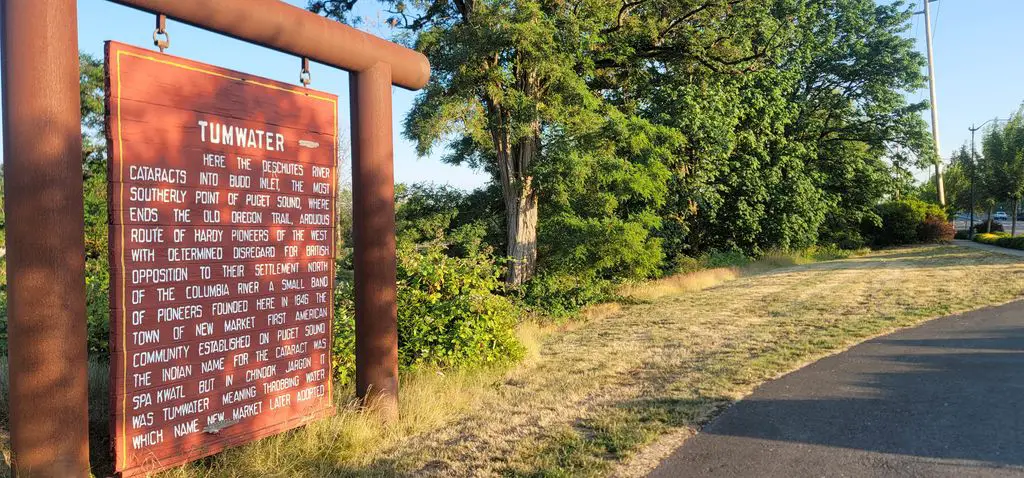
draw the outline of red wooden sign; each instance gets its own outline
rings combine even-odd
[[[116,470],[129,477],[173,466],[294,427],[333,412],[330,345],[333,312],[337,107],[336,96],[108,41],[106,50],[110,212],[112,431]]]

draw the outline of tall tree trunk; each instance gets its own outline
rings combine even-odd
[[[992,229],[992,216],[994,212],[994,206],[990,206],[988,212],[987,229],[986,233],[991,233]]]
[[[507,256],[510,261],[505,282],[510,286],[517,287],[530,279],[536,270],[537,248],[538,197],[533,178],[529,173],[530,166],[540,153],[540,126],[539,121],[532,125],[533,135],[513,141],[509,140],[508,132],[504,126],[505,118],[500,109],[493,102],[488,105],[498,126],[491,129],[491,134],[495,144],[499,176],[504,200],[507,235]]]
[[[508,256],[510,260],[506,283],[513,286],[519,286],[533,275],[536,267],[537,247],[538,196],[532,184],[532,177],[528,177],[520,184],[510,184],[505,193],[505,198],[507,225]]]
[[[1017,221],[1017,213],[1019,206],[1019,198],[1015,197],[1014,200],[1014,205],[1012,214],[1011,227],[1011,237],[1015,236]]]

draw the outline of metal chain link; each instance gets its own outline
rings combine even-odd
[[[170,42],[170,36],[166,29],[166,16],[162,14],[158,14],[156,18],[156,28],[153,34],[154,45],[158,47],[161,53],[165,51],[165,49],[169,48]],[[165,38],[159,38],[161,34]]]

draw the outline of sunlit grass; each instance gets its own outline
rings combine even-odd
[[[170,477],[329,476],[388,476],[409,474],[435,476],[570,476],[640,476],[710,418],[761,383],[873,336],[943,315],[1019,298],[1024,288],[1024,263],[1017,258],[950,246],[895,249],[828,262],[806,254],[768,254],[760,261],[686,274],[624,289],[634,304],[603,304],[585,309],[579,320],[559,323],[523,322],[518,335],[527,348],[526,359],[511,367],[469,371],[420,370],[402,377],[399,421],[386,424],[354,403],[351,387],[336,389],[338,415],[161,474]],[[98,369],[93,397],[105,397],[105,370]],[[0,394],[7,389],[0,378]]]

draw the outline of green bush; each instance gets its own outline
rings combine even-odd
[[[1024,250],[1024,236],[1018,236],[1014,237],[1004,232],[1000,232],[998,233],[986,233],[976,234],[974,238],[975,242],[1013,249]]]
[[[109,341],[110,337],[110,309],[109,298],[110,276],[108,262],[104,259],[87,259],[85,271],[86,289],[86,300],[87,348],[90,355],[104,361],[108,360],[110,355]]]
[[[523,352],[514,332],[520,312],[509,299],[497,293],[503,288],[501,268],[497,267],[489,254],[481,252],[465,257],[449,257],[439,245],[423,248],[407,245],[401,248],[398,259],[398,299],[399,357],[403,365],[430,364],[445,366],[471,365],[500,362],[518,359]]]
[[[861,233],[857,231],[843,230],[834,232],[831,243],[840,249],[850,251],[860,250],[867,246],[867,242]]]
[[[713,268],[730,267],[740,267],[748,265],[756,259],[748,256],[737,250],[731,250],[722,252],[715,252],[702,256],[701,260],[705,268],[709,269]]]
[[[398,281],[397,300],[400,367],[407,369],[422,365],[454,367],[492,364],[518,360],[524,353],[515,333],[520,311],[509,299],[499,294],[503,286],[500,279],[501,271],[487,251],[477,252],[466,257],[450,257],[441,245],[417,245],[403,241],[398,248]],[[351,378],[354,372],[355,338],[353,292],[351,282],[340,276],[336,292],[333,349],[336,378],[343,382]]]
[[[1003,232],[1005,229],[1000,222],[992,221],[991,226],[988,221],[982,221],[982,222],[975,224],[974,227],[976,233],[999,232]]]
[[[600,279],[592,276],[588,277],[562,273],[541,272],[523,286],[521,299],[525,305],[535,311],[556,318],[562,318],[570,316],[578,312],[584,307],[591,304],[608,301],[614,299],[613,284],[609,281]]]
[[[878,246],[891,246],[950,240],[954,231],[938,224],[946,222],[946,216],[941,207],[915,199],[906,199],[881,204],[878,208],[878,215],[881,220],[880,224],[872,226],[869,234],[873,239],[873,243]]]
[[[354,309],[354,294],[351,271],[341,268],[343,262],[339,260],[335,270],[340,272],[336,280],[334,299],[335,312],[333,317],[332,344],[332,353],[333,371],[336,380],[346,383],[355,377],[355,332]]]
[[[107,181],[105,164],[94,163],[89,166],[83,186],[84,194],[84,233],[86,262],[85,266],[87,345],[90,355],[104,361],[109,360],[110,308],[109,300],[110,274],[108,259],[108,236]]]
[[[999,238],[1009,237],[1008,233],[1000,232],[994,232],[992,233],[980,233],[975,235],[974,241],[982,243],[987,244],[995,245]]]

